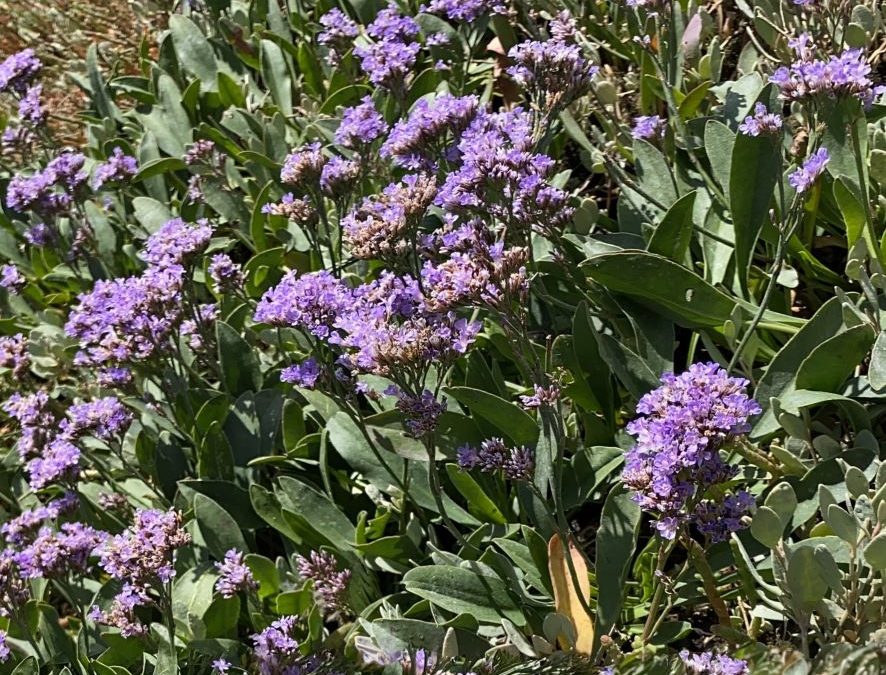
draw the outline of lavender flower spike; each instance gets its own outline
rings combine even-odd
[[[701,495],[711,486],[725,482],[735,474],[735,468],[723,462],[719,450],[732,439],[749,431],[748,419],[761,411],[760,406],[745,394],[746,380],[731,377],[715,363],[695,364],[679,376],[669,373],[661,378],[662,386],[642,397],[637,406],[639,417],[627,426],[627,430],[638,439],[636,445],[626,453],[622,479],[627,486],[635,491],[634,499],[644,509],[658,516],[657,529],[664,538],[672,539],[681,526],[694,520],[703,523],[709,521],[711,504],[704,504],[699,513],[689,513],[687,504],[694,495]],[[730,504],[729,516],[736,529],[740,526],[741,507],[748,505],[740,500]]]
[[[822,147],[814,153],[803,163],[802,167],[789,175],[789,183],[800,193],[806,192],[815,182],[818,177],[823,173],[830,159],[829,154],[826,148]]]
[[[243,553],[235,549],[231,549],[225,553],[224,562],[216,563],[216,567],[219,572],[219,578],[216,583],[215,590],[225,598],[233,598],[238,592],[257,589],[258,585],[250,568],[245,564]]]

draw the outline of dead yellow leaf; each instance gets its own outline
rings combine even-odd
[[[582,600],[589,605],[590,601],[590,585],[587,567],[584,557],[573,541],[569,540],[569,552],[578,582],[577,589],[566,558],[566,551],[559,534],[554,534],[548,544],[549,568],[554,594],[556,611],[571,620],[575,629],[576,638],[574,647],[577,652],[590,655],[593,649],[594,635],[593,619],[585,609]],[[558,641],[562,648],[569,648],[569,642],[565,636],[559,636]]]

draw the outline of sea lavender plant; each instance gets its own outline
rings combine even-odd
[[[314,590],[323,607],[329,612],[333,613],[346,611],[348,607],[348,586],[351,576],[351,571],[347,569],[340,569],[334,556],[326,551],[311,551],[308,556],[297,555],[295,560],[298,573],[303,579],[312,581]]]
[[[830,159],[829,153],[826,148],[821,147],[806,159],[801,167],[789,175],[789,183],[800,193],[806,192],[815,183],[818,178],[824,171]]]
[[[710,487],[723,483],[735,475],[735,469],[723,461],[719,451],[731,441],[749,430],[748,419],[761,411],[760,406],[745,394],[747,380],[731,377],[715,363],[696,363],[681,375],[667,374],[661,378],[662,386],[642,397],[637,406],[638,417],[626,427],[637,439],[636,445],[626,453],[622,478],[626,485],[635,491],[634,499],[644,509],[656,516],[658,532],[667,539],[673,539],[682,525],[697,519],[695,511],[701,498]]]
[[[9,92],[16,94],[23,94],[42,69],[42,62],[36,57],[34,49],[28,48],[8,56],[0,65],[0,93]]]
[[[690,675],[748,675],[749,671],[747,662],[741,659],[735,659],[722,654],[716,655],[710,652],[704,652],[697,654],[692,654],[687,650],[682,650],[679,655],[682,662]]]
[[[402,182],[389,185],[378,196],[366,198],[359,207],[342,219],[343,235],[350,251],[356,258],[384,260],[397,265],[408,259],[407,255],[412,248],[417,230],[426,211],[434,199],[437,192],[435,180],[429,174],[411,174],[404,177]]]
[[[450,20],[468,23],[472,22],[483,16],[495,13],[501,13],[505,11],[504,3],[499,0],[432,0],[427,6],[422,8],[422,11],[446,16]]]
[[[562,109],[589,91],[594,77],[599,69],[584,57],[579,46],[573,43],[554,39],[546,41],[529,41],[516,45],[509,51],[508,56],[516,64],[508,69],[508,73],[521,86],[531,92],[533,100],[541,110],[550,111]]]
[[[776,113],[770,113],[765,105],[759,102],[755,104],[753,115],[746,116],[739,127],[739,131],[744,134],[755,137],[764,134],[775,134],[781,131],[783,126],[783,120],[781,116]]]
[[[388,127],[383,118],[378,112],[370,96],[364,96],[359,105],[344,109],[339,126],[335,133],[335,142],[346,148],[358,150],[363,150],[387,133]]]
[[[870,78],[871,66],[865,59],[861,49],[848,49],[836,56],[830,55],[826,60],[814,58],[814,44],[809,33],[804,33],[789,41],[798,58],[789,66],[781,66],[769,79],[781,89],[781,96],[788,101],[803,100],[814,100],[818,97],[831,98],[855,96],[868,105],[885,90],[883,86],[875,86]]]
[[[636,139],[650,140],[651,139],[659,139],[663,137],[667,126],[667,121],[657,115],[639,116],[634,119],[634,125],[632,131],[632,137]]]
[[[115,147],[112,156],[105,162],[99,165],[95,170],[93,177],[93,189],[98,190],[108,183],[121,183],[133,177],[138,172],[138,163],[136,158],[125,154],[120,147]]]
[[[11,336],[4,336],[0,337],[0,368],[4,368],[10,370],[14,378],[18,380],[24,377],[30,368],[31,360],[27,348],[28,344],[23,334],[19,333]]]
[[[132,365],[164,353],[182,318],[181,297],[185,271],[178,264],[162,268],[151,267],[141,276],[97,282],[91,292],[78,295],[78,304],[72,309],[65,327],[66,333],[79,342],[80,349],[75,360],[80,365],[115,367]],[[157,242],[152,259],[161,260],[182,255],[190,249],[181,242]],[[188,239],[188,243],[194,243],[203,237]]]
[[[331,63],[338,64],[343,54],[348,51],[359,33],[359,27],[354,21],[338,8],[333,8],[321,17],[319,21],[323,29],[317,37],[317,42],[329,49],[329,56]]]
[[[168,221],[147,239],[142,255],[143,259],[158,270],[169,269],[177,269],[191,261],[195,255],[203,251],[207,245],[213,233],[213,229],[206,220],[199,221],[195,224],[186,223],[182,218],[175,218]]]
[[[412,170],[435,171],[441,158],[452,160],[462,133],[468,128],[480,108],[479,98],[475,96],[458,97],[444,94],[431,101],[422,98],[413,108],[408,117],[395,124],[381,150],[382,157],[391,157],[395,164]]]
[[[74,437],[84,434],[91,434],[97,438],[107,440],[123,434],[134,417],[116,397],[104,397],[90,402],[72,405],[66,410],[71,422],[64,424],[63,431],[67,437]]]
[[[534,469],[534,455],[531,450],[523,446],[510,448],[501,438],[491,438],[482,442],[478,448],[467,445],[460,447],[457,451],[457,461],[460,467],[466,470],[477,469],[486,473],[495,473],[500,472],[507,478],[513,480],[531,480]]]
[[[214,589],[225,598],[232,598],[242,591],[250,591],[258,588],[258,584],[251,570],[245,563],[243,553],[235,549],[230,549],[226,553],[223,561],[216,564],[219,576]]]

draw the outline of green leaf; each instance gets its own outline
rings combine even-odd
[[[583,270],[595,281],[613,292],[625,294],[638,299],[641,303],[683,325],[690,327],[720,327],[730,318],[736,306],[735,301],[689,270],[666,258],[646,252],[624,251],[594,256],[582,264]]]
[[[788,482],[782,482],[775,486],[766,498],[764,504],[778,515],[783,530],[791,521],[798,504],[797,498],[793,488]]]
[[[451,482],[467,501],[469,512],[478,517],[481,521],[502,524],[506,524],[507,520],[495,503],[488,497],[481,487],[470,475],[454,464],[446,464],[446,470]]]
[[[704,137],[704,146],[714,177],[719,184],[722,190],[728,194],[730,183],[731,163],[736,136],[726,125],[717,120],[709,120],[705,126]]]
[[[213,500],[201,494],[196,494],[194,500],[194,513],[202,534],[211,553],[218,560],[222,560],[226,552],[232,548],[244,552],[249,550],[239,526],[232,516]]]
[[[596,579],[598,592],[597,603],[597,635],[607,634],[616,623],[623,605],[629,568],[636,547],[641,515],[641,509],[632,499],[630,494],[618,486],[609,493],[604,504],[601,519],[601,523],[596,535]]]
[[[776,184],[781,177],[782,163],[780,140],[764,133],[756,137],[740,133],[735,139],[730,170],[729,198],[735,230],[735,258],[739,279],[743,287],[747,289],[747,280],[753,251],[764,223],[767,219]]]
[[[138,196],[133,199],[134,215],[136,219],[149,233],[153,233],[173,217],[166,205],[150,197]]]
[[[876,338],[873,328],[869,325],[863,324],[851,328],[833,337],[823,341],[800,364],[796,378],[796,386],[801,389],[829,392],[841,392],[846,380],[858,365],[868,354]]]
[[[236,330],[223,321],[216,321],[216,333],[219,361],[222,372],[222,380],[225,387],[231,394],[238,395],[248,391],[257,391],[261,388],[262,378],[259,361],[255,351],[240,335]]]
[[[36,658],[32,656],[29,656],[16,665],[16,666],[12,671],[12,675],[39,675],[40,669]]]
[[[224,107],[244,107],[246,104],[246,99],[241,87],[230,75],[220,71],[217,77],[217,89],[219,93],[221,101]]]
[[[173,12],[169,18],[169,27],[179,63],[189,72],[199,78],[204,91],[216,90],[218,69],[212,47],[206,37],[204,32],[195,23],[185,16]]]
[[[330,441],[334,448],[349,465],[382,492],[386,494],[400,494],[398,483],[403,473],[403,465],[407,460],[384,448],[376,447],[374,452],[359,428],[345,412],[336,412],[329,417],[326,426]],[[409,493],[418,505],[436,514],[437,511],[436,501],[431,493],[427,461],[421,462],[409,461],[410,480]],[[444,494],[443,499],[444,505],[450,517],[456,522],[474,525],[478,524],[477,520]]]
[[[471,412],[483,418],[493,424],[505,435],[518,444],[533,446],[538,438],[538,425],[532,417],[517,405],[485,391],[468,387],[450,387],[443,390],[448,394],[469,408]]]
[[[141,165],[137,174],[133,177],[132,182],[138,182],[143,181],[155,176],[177,171],[186,168],[184,161],[177,157],[164,157],[148,162]],[[144,199],[143,197],[136,199]]]
[[[815,558],[814,551],[812,547],[796,547],[791,552],[788,560],[787,579],[792,604],[804,611],[813,610],[824,598],[828,590],[828,584]]]
[[[284,115],[289,116],[293,113],[292,100],[292,83],[290,73],[285,56],[279,46],[270,40],[263,39],[260,44],[261,60],[261,70],[262,76],[270,91],[272,97]]]
[[[868,371],[868,379],[873,389],[877,391],[881,391],[886,388],[886,331],[881,331],[877,337],[872,350],[870,358],[870,363]]]
[[[251,570],[256,581],[259,585],[258,592],[259,598],[262,599],[273,595],[279,591],[280,587],[280,581],[279,572],[273,561],[259,554],[250,553],[245,556],[244,560],[246,564]]]
[[[759,506],[756,511],[751,522],[750,530],[755,539],[769,548],[775,548],[782,536],[784,528],[782,521],[778,513],[768,506]]]
[[[826,510],[824,517],[825,521],[835,534],[852,546],[856,545],[858,541],[859,531],[859,525],[855,517],[837,504],[830,504]]]
[[[320,492],[308,484],[288,476],[282,476],[279,480],[279,488],[276,492],[283,507],[289,509],[303,518],[310,528],[339,551],[345,554],[351,550],[356,540],[355,527],[349,519],[325,493]]]
[[[871,567],[876,570],[886,570],[886,531],[878,535],[869,542],[864,551],[864,558]]]
[[[670,163],[660,150],[647,141],[635,138],[633,146],[635,165],[639,184],[643,192],[653,198],[661,208],[667,209],[678,200],[678,194]]]
[[[192,141],[192,126],[186,111],[182,104],[182,93],[175,81],[168,75],[162,72],[157,81],[158,102],[148,115],[141,115],[142,122],[154,135],[160,148],[169,155],[180,158],[185,152],[185,146]]]
[[[478,621],[497,624],[502,618],[506,618],[518,625],[523,625],[526,620],[518,604],[510,594],[504,581],[497,577],[489,576],[480,572],[478,567],[474,569],[444,565],[432,565],[415,568],[406,573],[402,581],[407,591],[430,601],[443,609],[457,614],[466,613],[473,615]]]
[[[693,225],[692,214],[697,193],[693,191],[683,196],[672,205],[665,215],[661,222],[655,229],[647,247],[649,253],[660,255],[687,267],[689,248],[693,232]]]
[[[216,597],[201,619],[205,625],[206,638],[235,637],[234,632],[238,622],[241,605],[239,596],[235,596],[230,598]]]

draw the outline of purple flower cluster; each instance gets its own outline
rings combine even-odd
[[[523,304],[529,291],[525,265],[528,259],[528,249],[521,247],[506,248],[502,242],[490,244],[481,228],[471,227],[471,237],[462,241],[463,248],[450,253],[449,257],[440,262],[426,261],[421,271],[423,286],[427,296],[426,305],[436,311],[445,311],[458,307],[487,307],[506,314],[516,303]]]
[[[475,96],[458,97],[450,95],[442,95],[431,101],[425,98],[418,101],[407,118],[396,123],[381,149],[381,156],[393,158],[395,164],[413,170],[436,170],[440,158],[451,159],[459,139],[475,118],[480,108],[479,98]]]
[[[34,128],[38,127],[44,123],[46,118],[46,112],[41,105],[42,85],[35,85],[28,88],[26,92],[19,101],[18,108],[18,114],[20,121],[27,127]]]
[[[734,659],[725,655],[715,655],[710,652],[703,652],[699,654],[691,654],[686,650],[682,650],[679,655],[689,674],[690,675],[747,675],[750,671],[746,661],[739,659]]]
[[[29,475],[29,484],[33,489],[38,490],[56,482],[71,482],[76,479],[80,469],[81,450],[65,437],[59,437],[50,441],[45,447],[41,455],[32,459],[25,465],[25,469]]]
[[[244,281],[244,275],[241,266],[233,261],[229,255],[224,252],[213,255],[208,266],[207,271],[213,283],[215,290],[220,293],[238,290]]]
[[[27,342],[23,334],[19,333],[12,336],[6,336],[0,337],[0,368],[4,368],[10,370],[14,378],[18,380],[25,376],[30,367],[31,361],[27,348]]]
[[[185,269],[176,265],[163,268],[150,267],[142,276],[98,281],[90,292],[78,296],[79,303],[71,310],[65,329],[67,335],[78,340],[81,348],[75,359],[79,365],[122,367],[151,358],[166,349],[180,324],[182,315],[181,296]],[[172,257],[184,254],[188,249],[168,241],[163,245],[156,239],[151,257],[162,260],[166,254]]]
[[[183,158],[184,162],[189,166],[198,165],[208,165],[212,167],[219,167],[222,163],[222,155],[217,152],[215,143],[211,140],[205,139],[199,139],[189,146]],[[191,178],[197,178],[200,176],[194,176]]]
[[[108,183],[120,183],[125,181],[134,176],[138,170],[138,164],[136,158],[125,154],[120,147],[115,147],[111,157],[105,162],[99,165],[95,170],[93,178],[93,189],[98,190]]]
[[[808,190],[815,182],[824,171],[830,159],[829,154],[826,148],[820,147],[816,152],[809,156],[800,168],[790,174],[788,178],[790,185],[794,187],[798,193],[802,193]]]
[[[288,273],[278,285],[265,293],[259,303],[254,316],[256,321],[280,327],[293,327],[307,332],[317,338],[324,339],[329,338],[333,331],[333,327],[339,317],[351,306],[353,299],[351,290],[343,283],[326,270],[300,275],[295,272]]]
[[[543,105],[549,109],[562,109],[589,91],[599,68],[585,59],[579,46],[573,43],[556,39],[552,39],[544,42],[536,41],[522,42],[509,50],[508,57],[516,64],[508,69],[508,73],[519,85],[532,92],[535,98],[542,97]]]
[[[740,132],[747,135],[756,137],[762,134],[774,134],[780,132],[783,126],[783,120],[781,116],[775,113],[770,113],[764,103],[756,102],[753,115],[746,116],[739,128]]]
[[[366,95],[359,105],[344,109],[340,124],[335,134],[335,142],[346,148],[358,150],[362,150],[387,133],[388,127],[383,118],[378,112],[370,96]]]
[[[534,453],[524,446],[512,448],[507,446],[502,438],[491,438],[482,442],[479,449],[468,445],[460,447],[457,451],[457,461],[459,466],[466,470],[477,469],[483,472],[492,473],[502,472],[505,477],[512,480],[531,480],[534,469]]]
[[[523,407],[529,409],[533,409],[540,408],[544,406],[554,406],[559,399],[561,393],[558,384],[553,384],[546,386],[535,384],[533,388],[533,394],[529,395],[521,395],[520,400]]]
[[[632,137],[636,139],[650,140],[651,139],[659,139],[663,137],[667,126],[667,121],[657,115],[639,116],[634,119],[634,125],[632,131]]]
[[[395,263],[403,260],[411,246],[412,241],[424,215],[437,193],[436,182],[432,176],[425,174],[411,174],[404,177],[401,183],[394,183],[386,187],[380,195],[366,198],[359,207],[342,219],[343,235],[352,254],[359,259],[377,259]]]
[[[146,636],[149,629],[136,615],[136,609],[150,604],[150,597],[141,587],[128,583],[124,583],[119,593],[116,594],[108,611],[102,611],[98,606],[94,606],[88,614],[88,618],[97,623],[101,623],[115,627],[119,629],[123,638]]]
[[[348,51],[359,33],[359,27],[355,22],[338,8],[334,8],[322,16],[319,21],[323,28],[317,39],[318,43],[325,46],[329,49],[329,57],[332,64],[336,65],[340,60],[341,54]]]
[[[353,189],[355,181],[359,178],[361,171],[361,164],[355,161],[333,156],[323,167],[320,178],[320,187],[323,193],[333,198],[347,197]]]
[[[257,589],[258,585],[251,570],[245,563],[243,553],[235,549],[230,549],[226,553],[223,561],[216,564],[219,576],[214,589],[225,598],[232,598],[242,591],[248,591]]]
[[[63,434],[73,438],[86,434],[90,434],[102,440],[107,440],[122,435],[131,423],[133,416],[116,397],[110,396],[83,403],[70,406],[67,411],[70,420],[68,424],[63,423]]]
[[[135,512],[133,524],[121,533],[104,539],[95,549],[95,553],[103,570],[112,577],[124,581],[121,592],[117,594],[109,611],[104,612],[95,607],[91,614],[93,620],[120,628],[124,636],[145,634],[148,628],[135,617],[135,609],[150,602],[149,590],[158,591],[174,577],[174,551],[190,542],[190,536],[182,527],[181,515],[173,510],[165,512],[153,509],[140,509]]]
[[[33,539],[37,533],[48,521],[57,519],[61,515],[69,513],[77,508],[79,501],[75,493],[69,492],[60,498],[52,500],[45,504],[24,511],[14,518],[8,520],[0,527],[0,531],[8,544],[16,546],[24,544]]]
[[[293,616],[285,616],[276,620],[269,626],[259,633],[252,636],[254,647],[254,653],[259,675],[299,675],[310,672],[301,668],[303,658],[299,649],[299,643],[295,636],[296,631],[297,617]]]
[[[22,94],[42,69],[42,64],[35,54],[34,50],[29,48],[11,55],[0,64],[0,93],[7,92]]]
[[[294,273],[287,274],[279,285],[265,293],[255,313],[255,321],[299,329],[322,341],[340,354],[336,363],[345,378],[354,373],[371,373],[385,376],[408,369],[423,371],[434,361],[450,362],[465,352],[479,330],[479,323],[470,323],[451,312],[441,313],[427,311],[422,302],[422,295],[416,280],[386,272],[375,280],[352,290],[325,270],[299,276]],[[301,377],[301,371],[287,371],[287,377],[296,378]]]
[[[883,86],[875,86],[870,78],[871,66],[865,59],[861,49],[847,49],[837,56],[830,56],[825,60],[814,58],[812,37],[806,32],[789,41],[797,56],[797,60],[789,66],[782,66],[770,77],[770,81],[780,87],[782,97],[788,100],[802,100],[822,96],[832,98],[844,96],[856,96],[867,105],[886,90]]]
[[[414,438],[421,439],[432,434],[436,428],[439,419],[447,407],[436,400],[432,392],[425,390],[421,395],[416,396],[400,393],[396,406],[397,410],[403,415],[407,435]]]
[[[174,576],[173,558],[174,550],[190,543],[190,535],[183,529],[181,515],[175,511],[162,511],[154,509],[141,509],[136,511],[133,524],[121,533],[108,538],[96,551],[103,569],[112,577],[125,580],[135,585],[146,589],[160,583],[168,583]]]
[[[481,17],[491,13],[502,13],[505,9],[501,0],[432,0],[427,7],[422,7],[423,12],[445,15],[449,20],[470,23]]]
[[[324,608],[330,612],[344,612],[348,606],[347,594],[348,586],[351,576],[351,571],[347,569],[339,570],[337,562],[333,555],[324,551],[311,551],[307,557],[297,555],[295,559],[297,569],[299,574],[303,579],[312,581],[314,590]]]
[[[412,17],[403,16],[395,3],[391,2],[387,7],[379,12],[374,20],[367,28],[367,34],[375,40],[370,45],[356,47],[354,52],[361,61],[361,67],[373,84],[402,94],[405,79],[414,65],[421,45],[413,40],[419,33],[419,26]]]
[[[316,190],[319,184],[323,168],[328,159],[323,155],[319,141],[300,148],[287,156],[282,167],[280,176],[283,183],[296,187],[305,192],[312,190]]]
[[[532,134],[532,116],[518,108],[506,113],[480,113],[462,137],[458,145],[461,164],[457,170],[449,173],[439,191],[435,203],[453,214],[475,216],[486,220],[494,218],[514,229],[526,231],[533,228],[546,232],[556,231],[571,218],[574,211],[568,204],[568,194],[547,182],[553,173],[555,164],[551,157],[534,152],[535,143]]]
[[[14,264],[5,264],[0,269],[0,286],[13,294],[19,294],[27,286],[27,280]]]
[[[203,251],[209,243],[214,229],[203,219],[196,224],[190,224],[179,218],[175,218],[167,222],[147,239],[142,257],[147,262],[159,270],[174,269],[187,263],[194,255]]]
[[[5,662],[10,658],[11,652],[7,642],[7,632],[0,630],[0,662]]]
[[[22,574],[28,579],[47,578],[61,578],[70,573],[81,575],[87,572],[89,560],[95,549],[107,538],[107,533],[99,531],[80,522],[62,524],[57,532],[47,527],[40,530],[37,537],[27,545],[12,554],[15,562]]]
[[[309,358],[302,362],[289,366],[282,371],[280,377],[281,381],[293,384],[308,389],[313,389],[321,375],[322,371],[319,362],[313,358]]]
[[[640,506],[658,517],[657,528],[662,536],[672,540],[680,526],[696,517],[694,499],[703,495],[708,487],[725,482],[734,475],[735,470],[721,459],[720,449],[734,438],[749,431],[748,418],[761,412],[760,406],[746,395],[747,380],[732,377],[715,363],[697,363],[679,376],[669,373],[661,378],[662,386],[642,397],[636,409],[641,416],[627,425],[627,430],[638,439],[636,445],[626,453],[622,478],[626,485],[635,491],[634,499]]]
[[[262,212],[266,214],[284,217],[288,219],[306,226],[314,225],[318,218],[318,213],[311,200],[299,198],[297,198],[291,193],[287,193],[282,196],[281,202],[265,204],[262,208]]]
[[[10,182],[7,190],[6,203],[10,209],[21,212],[33,210],[40,215],[47,216],[67,210],[73,202],[74,194],[87,179],[87,174],[83,169],[85,158],[83,154],[66,151],[51,160],[43,170],[31,176],[15,175]]]
[[[24,460],[41,454],[52,438],[59,421],[51,409],[48,394],[44,391],[40,391],[26,396],[17,393],[13,394],[2,406],[4,412],[18,422],[21,428],[17,447],[20,457]]]
[[[30,598],[30,587],[14,561],[14,552],[10,549],[5,549],[0,552],[0,616],[9,616],[24,606]]]

